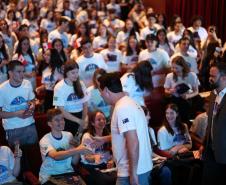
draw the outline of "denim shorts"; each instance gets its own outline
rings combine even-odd
[[[17,140],[18,142],[19,140],[20,145],[29,145],[34,144],[38,142],[38,138],[36,128],[34,123],[31,125],[19,128],[11,129],[6,130],[6,138],[10,146],[13,146]]]
[[[138,175],[138,177],[139,185],[149,185],[149,182],[151,177],[150,176],[150,172],[152,171],[149,171],[143,174]],[[116,185],[130,185],[129,178],[130,177],[117,177]]]

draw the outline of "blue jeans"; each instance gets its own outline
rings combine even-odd
[[[6,138],[10,146],[14,146],[15,142],[18,141],[20,142],[20,145],[29,145],[34,144],[38,142],[38,138],[36,128],[34,123],[30,125],[20,128],[6,130]]]
[[[143,174],[138,175],[138,177],[139,185],[150,185],[149,182],[151,177],[150,176],[150,172],[150,171]],[[117,177],[116,185],[130,185],[129,177]]]

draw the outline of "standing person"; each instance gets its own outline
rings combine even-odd
[[[75,62],[67,62],[64,67],[64,78],[55,85],[54,90],[53,105],[59,107],[63,114],[65,119],[65,130],[71,132],[74,136],[78,130],[78,127],[83,125],[86,119],[87,120],[88,119],[87,115],[88,109],[87,103],[88,99],[86,88],[84,84],[80,81],[78,73],[79,73],[79,68],[77,63]]]
[[[203,176],[203,180],[202,184],[204,185],[216,184],[220,185],[225,184],[226,164],[226,160],[225,156],[226,150],[225,134],[226,128],[226,113],[225,115],[226,107],[226,95],[225,97],[226,89],[226,63],[218,63],[210,68],[210,76],[209,80],[211,85],[214,89],[210,96],[210,102],[208,114],[208,123],[206,135],[204,142],[204,151],[203,155],[204,163]]]
[[[112,145],[113,155],[115,159],[117,170],[117,180],[116,185],[122,185],[124,184],[129,185],[149,185],[149,180],[150,172],[153,166],[151,157],[152,151],[149,136],[147,122],[145,115],[141,107],[130,98],[123,93],[122,86],[120,80],[120,78],[117,73],[109,73],[104,75],[103,75],[98,79],[100,83],[100,89],[102,97],[110,104],[114,107],[111,123],[111,129]]]
[[[9,79],[0,85],[0,118],[2,118],[3,126],[6,133],[7,138],[9,145],[14,146],[15,141],[19,141],[21,145],[34,144],[37,140],[37,134],[34,122],[33,114],[35,106],[34,98],[35,98],[31,84],[28,80],[23,79],[24,75],[24,66],[20,61],[14,60],[8,64]]]

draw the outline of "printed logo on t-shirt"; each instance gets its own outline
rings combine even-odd
[[[2,184],[5,180],[6,182],[6,180],[8,177],[9,176],[8,171],[6,167],[2,165],[0,165],[0,184]]]
[[[68,96],[67,101],[71,101],[78,100],[79,99],[75,93],[72,93]]]
[[[117,55],[111,54],[107,54],[107,55],[109,62],[116,62],[117,60]]]
[[[157,61],[155,59],[151,58],[149,60],[152,66],[153,65],[157,65]]]
[[[183,134],[176,134],[173,140],[173,142],[178,142],[185,141],[186,138],[185,137]]]
[[[10,109],[11,112],[13,112],[21,110],[25,110],[27,107],[27,103],[25,102],[27,102],[23,97],[19,96],[15,98],[14,98],[10,104],[11,108]]]
[[[90,64],[85,67],[85,72],[93,72],[99,67],[95,64]]]
[[[126,118],[122,120],[122,123],[125,124],[129,122],[129,120],[130,119]]]

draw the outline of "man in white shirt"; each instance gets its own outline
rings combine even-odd
[[[9,145],[13,146],[16,141],[19,141],[21,145],[27,145],[33,144],[37,142],[37,134],[34,122],[33,113],[35,108],[35,104],[34,100],[35,96],[30,82],[24,79],[24,66],[20,61],[14,60],[9,63],[8,67],[9,75],[9,79],[0,85],[0,118],[2,118],[3,126],[6,133],[7,138]]]
[[[99,87],[101,94],[105,101],[114,107],[111,122],[111,136],[113,155],[115,159],[117,170],[117,180],[116,185],[122,185],[126,184],[135,185],[149,185],[149,176],[153,166],[151,157],[152,153],[146,118],[142,108],[133,100],[124,94],[118,73],[109,73],[105,74],[98,79],[100,83]]]
[[[97,68],[101,68],[107,70],[107,64],[106,64],[102,55],[98,53],[94,53],[93,51],[92,44],[91,40],[87,39],[83,39],[81,42],[81,46],[83,54],[78,58],[76,62],[78,63],[79,67],[79,76],[81,80],[85,83],[86,87],[88,87],[92,85],[92,81],[93,75],[95,71]]]

